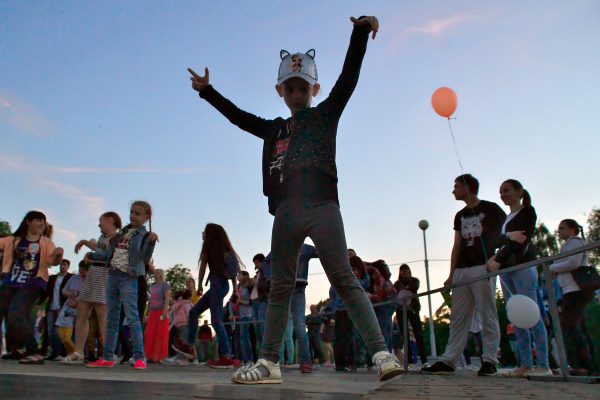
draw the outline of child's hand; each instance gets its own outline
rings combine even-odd
[[[150,232],[147,237],[148,241],[153,244],[157,242],[158,240],[158,235],[154,232]]]
[[[379,29],[379,24],[377,18],[374,16],[368,16],[359,20],[353,17],[350,17],[351,22],[356,26],[362,26],[369,25],[373,33],[372,35],[372,39],[375,39],[377,33]],[[207,77],[208,79],[208,74]]]
[[[190,68],[187,70],[191,73],[192,77],[190,78],[192,82],[192,88],[197,91],[200,92],[209,85],[209,72],[208,68],[205,68],[205,75],[206,76],[202,77],[198,75]]]

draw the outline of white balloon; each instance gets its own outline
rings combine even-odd
[[[506,305],[507,315],[511,323],[517,327],[523,329],[529,329],[537,324],[541,317],[539,308],[537,303],[527,296],[518,294],[510,297]]]

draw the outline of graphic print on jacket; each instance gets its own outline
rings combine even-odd
[[[273,170],[279,171],[280,176],[279,181],[281,184],[283,181],[283,168],[289,145],[293,128],[293,121],[286,122],[285,131],[281,128],[279,128],[276,141],[271,154],[271,158],[269,168],[269,174],[273,176]]]

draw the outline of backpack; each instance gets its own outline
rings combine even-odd
[[[225,254],[225,260],[224,264],[223,273],[224,277],[229,280],[232,279],[236,279],[238,274],[240,270],[240,265],[237,257],[235,253],[231,252]]]

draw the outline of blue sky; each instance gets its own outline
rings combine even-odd
[[[431,110],[430,96],[440,85],[454,88],[460,101],[453,126],[463,167],[481,180],[481,198],[499,202],[498,187],[505,178],[518,178],[531,193],[539,218],[553,229],[561,218],[585,219],[584,214],[599,203],[600,189],[597,183],[600,75],[600,3],[593,1],[553,2],[405,2],[381,1],[368,6],[362,1],[198,2],[119,1],[89,2],[30,2],[5,0],[0,5],[0,178],[3,187],[0,218],[16,226],[28,209],[42,209],[56,228],[55,242],[66,249],[66,256],[78,260],[71,251],[78,238],[98,237],[97,216],[110,209],[126,216],[131,201],[144,198],[154,206],[153,228],[161,237],[154,256],[157,265],[167,268],[179,262],[195,270],[204,225],[208,222],[222,223],[248,267],[255,252],[269,252],[271,220],[261,188],[261,141],[235,128],[191,90],[186,67],[211,69],[211,84],[242,108],[268,118],[290,114],[274,91],[280,49],[302,52],[314,47],[322,91],[314,104],[326,98],[341,69],[351,30],[349,16],[377,15],[381,26],[377,39],[369,42],[359,84],[339,123],[337,156],[340,196],[348,242],[366,261],[382,258],[393,264],[424,257],[418,220],[429,219],[429,254],[432,259],[448,260],[451,248],[453,215],[463,206],[450,195],[454,178],[461,173],[446,121]],[[325,275],[313,275],[307,290],[308,303],[325,298],[328,286]],[[432,287],[440,286],[448,274],[448,261],[431,263]],[[424,278],[423,263],[412,263],[415,275]],[[319,262],[312,262],[311,273],[323,272]]]

